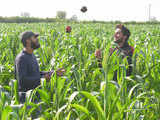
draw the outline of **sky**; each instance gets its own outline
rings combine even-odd
[[[151,4],[151,16],[153,16],[157,18],[157,20],[160,20],[160,13],[159,15],[160,10],[159,3],[160,5],[160,0],[0,0],[0,16],[19,16],[23,12],[29,12],[31,16],[38,17],[44,17],[42,18],[51,17],[55,17],[57,11],[66,11],[67,13],[67,18],[69,18],[73,15],[77,15],[79,20],[94,20],[113,21],[117,20],[124,21],[147,21],[149,17],[148,13],[149,9],[149,4]],[[87,6],[88,10],[86,13],[79,12],[82,6]]]

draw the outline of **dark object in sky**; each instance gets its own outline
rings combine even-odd
[[[81,12],[85,13],[86,11],[87,13],[87,8],[88,7],[84,6],[81,8]]]

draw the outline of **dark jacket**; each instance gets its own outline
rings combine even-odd
[[[15,77],[18,81],[18,85],[20,93],[21,92],[25,92],[31,89],[33,89],[37,87],[37,86],[41,84],[40,83],[41,74],[39,70],[39,66],[35,56],[34,54],[28,54],[27,52],[23,51],[17,55],[15,62]]]

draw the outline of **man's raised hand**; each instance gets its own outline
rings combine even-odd
[[[48,82],[51,78],[51,74],[50,76],[49,73],[46,73],[44,76],[44,77]]]
[[[95,52],[95,56],[97,59],[101,59],[102,58],[102,54],[100,49],[97,49]]]

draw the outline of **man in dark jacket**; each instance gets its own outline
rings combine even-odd
[[[110,48],[110,55],[112,55],[114,51],[115,52],[116,52],[118,56],[120,54],[122,57],[123,58],[127,57],[127,59],[129,66],[128,70],[126,71],[126,75],[129,76],[131,75],[132,71],[132,65],[131,67],[132,61],[132,57],[134,50],[134,48],[128,44],[128,40],[130,36],[130,32],[124,25],[120,24],[116,26],[116,28],[114,36],[114,41],[117,45],[117,47],[115,48]],[[95,55],[98,60],[99,64],[98,63],[99,67],[103,67],[102,66],[101,62],[102,60],[101,50],[96,50]],[[114,76],[114,78],[113,79],[117,81],[117,71],[115,71]]]
[[[15,74],[16,78],[18,81],[18,89],[20,93],[24,93],[25,92],[29,90],[34,89],[38,86],[40,85],[40,80],[41,78],[45,78],[48,82],[49,81],[53,72],[40,72],[38,63],[34,54],[33,53],[36,49],[40,48],[40,43],[39,45],[38,37],[39,35],[34,33],[31,31],[27,31],[21,34],[21,42],[22,42],[24,47],[22,51],[17,55],[15,62]],[[63,75],[64,69],[59,69],[57,72],[57,73],[59,76]],[[20,94],[20,101],[22,102],[26,101],[25,100],[24,94],[21,96]]]

